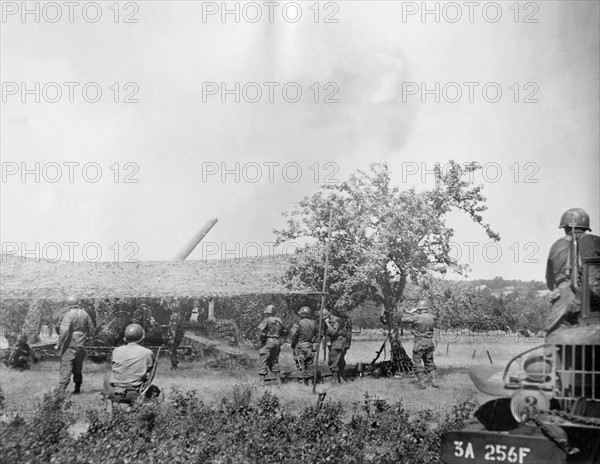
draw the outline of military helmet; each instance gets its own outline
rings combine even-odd
[[[309,307],[305,306],[301,308],[300,308],[298,312],[298,315],[301,317],[310,317],[311,315],[311,311]]]
[[[142,340],[145,336],[145,332],[141,325],[137,324],[138,323],[129,324],[125,329],[124,336],[125,342],[138,342]]]
[[[68,305],[66,306],[77,306],[79,303],[79,297],[75,295],[70,295],[65,299],[65,303]]]
[[[423,299],[421,300],[419,300],[416,306],[416,310],[419,311],[424,310],[428,310],[429,308],[429,304],[427,300]]]
[[[28,338],[26,334],[21,334],[23,335],[20,335],[17,341],[17,343],[24,343],[28,341]]]
[[[330,312],[326,309],[323,309],[322,314],[323,319],[324,319],[330,316]]]
[[[588,213],[584,210],[580,208],[571,208],[564,213],[561,218],[559,228],[567,228],[576,227],[591,231],[590,226],[590,219]]]
[[[263,311],[263,314],[268,315],[273,315],[276,313],[276,309],[274,305],[267,305]]]

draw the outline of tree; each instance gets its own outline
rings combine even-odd
[[[483,220],[481,213],[487,209],[481,186],[473,186],[462,178],[479,167],[470,164],[464,168],[451,160],[446,170],[435,167],[436,183],[434,189],[421,192],[411,189],[402,191],[391,185],[390,173],[387,164],[371,164],[368,173],[358,169],[348,180],[336,185],[323,185],[320,191],[309,197],[305,197],[293,211],[284,213],[288,223],[284,229],[274,230],[278,244],[309,237],[312,241],[297,249],[291,260],[287,275],[289,287],[294,288],[300,281],[317,289],[322,287],[323,265],[323,252],[326,245],[329,215],[329,209],[333,209],[333,217],[330,250],[330,267],[327,288],[327,305],[339,312],[347,312],[368,299],[382,306],[388,317],[390,332],[397,332],[393,312],[401,300],[408,280],[416,283],[423,277],[433,272],[443,274],[450,269],[463,274],[467,269],[451,256],[451,241],[454,231],[446,225],[446,215],[453,210],[462,211],[483,228],[491,239],[499,241],[499,236]]]

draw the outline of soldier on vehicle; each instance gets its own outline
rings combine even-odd
[[[84,345],[89,333],[93,334],[95,329],[93,322],[91,318],[86,311],[79,306],[79,298],[75,296],[69,296],[66,300],[68,309],[61,322],[59,339],[55,349],[60,351],[61,355],[59,374],[59,389],[65,391],[70,381],[71,374],[75,385],[73,393],[79,395],[82,382],[82,369],[86,351]]]
[[[291,344],[298,367],[299,371],[299,381],[303,382],[308,385],[310,380],[314,375],[314,365],[318,327],[317,323],[311,318],[312,314],[310,308],[304,306],[297,312],[301,319],[292,325],[290,336]]]
[[[258,327],[261,346],[259,350],[259,375],[262,380],[266,382],[266,377],[269,371],[275,376],[279,383],[283,383],[280,376],[279,357],[281,344],[286,331],[282,320],[276,316],[276,308],[272,305],[267,305],[263,312],[265,317]]]
[[[145,338],[145,331],[138,323],[128,324],[125,330],[124,339],[127,344],[114,349],[112,356],[112,371],[105,387],[105,392],[108,398],[117,403],[131,404],[141,396],[151,398],[160,395],[160,389],[151,384],[155,370],[156,362],[153,351],[138,344]]]
[[[324,332],[326,337],[328,337],[331,343],[328,361],[329,368],[332,374],[332,382],[340,382],[344,378],[345,360],[345,352],[349,346],[348,335],[345,325],[339,317],[332,315],[326,308],[323,312],[323,320],[325,324]]]
[[[412,358],[414,370],[417,376],[418,382],[418,386],[421,390],[426,388],[424,381],[426,373],[430,375],[432,387],[438,388],[436,367],[434,363],[433,356],[435,348],[433,341],[435,322],[435,317],[429,311],[429,305],[428,301],[423,299],[419,301],[414,309],[401,317],[401,323],[412,324],[412,334],[414,335],[413,354]]]
[[[575,266],[581,271],[582,258],[600,257],[600,237],[592,234],[586,234],[586,230],[591,232],[589,215],[582,208],[571,208],[562,215],[559,227],[564,229],[565,235],[555,242],[551,247],[547,261],[546,276],[547,287],[551,290],[550,299],[552,306],[546,320],[546,336],[560,327],[568,327],[577,323],[578,311],[578,306],[574,301],[576,296],[571,281]],[[576,240],[576,246],[574,249],[572,240]],[[577,256],[573,256],[573,250],[577,250]],[[576,280],[580,276],[574,276]]]
[[[31,358],[31,352],[30,347],[27,342],[27,337],[24,333],[18,339],[15,346],[8,357],[9,358],[5,360],[5,364],[9,367],[21,369],[30,369],[29,362]]]

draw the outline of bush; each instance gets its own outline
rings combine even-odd
[[[173,390],[169,401],[164,403],[147,403],[131,412],[118,408],[91,411],[88,416],[89,426],[87,431],[76,439],[67,434],[68,418],[66,414],[69,405],[61,395],[47,396],[35,419],[27,422],[21,419],[0,426],[0,453],[3,462],[44,463],[54,462],[119,464],[150,463],[297,463],[400,463],[421,464],[438,463],[439,435],[442,431],[462,427],[476,405],[470,401],[459,403],[447,417],[437,418],[429,411],[408,415],[401,402],[394,405],[366,396],[362,410],[356,410],[349,422],[343,420],[346,415],[340,403],[326,403],[307,408],[298,414],[286,413],[276,396],[267,391],[255,402],[251,401],[252,390],[248,387],[237,387],[231,397],[224,398],[220,404],[205,405],[194,391]]]

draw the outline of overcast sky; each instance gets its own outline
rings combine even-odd
[[[599,2],[567,1],[481,3],[472,9],[463,2],[426,4],[432,13],[422,16],[422,2],[396,2],[262,3],[228,3],[232,13],[222,17],[221,2],[149,2],[120,3],[80,4],[71,11],[65,3],[27,3],[32,12],[23,16],[22,2],[2,2],[1,61],[2,98],[1,131],[2,178],[1,229],[3,250],[50,260],[56,257],[95,260],[100,250],[102,260],[169,260],[211,216],[220,220],[188,259],[219,258],[238,248],[239,254],[271,253],[272,229],[282,225],[281,212],[318,190],[320,181],[338,182],[375,161],[388,163],[398,188],[432,188],[435,179],[427,171],[437,163],[477,161],[485,168],[474,176],[475,184],[483,184],[488,207],[485,218],[502,237],[499,247],[491,246],[482,229],[457,214],[449,219],[462,262],[471,264],[470,278],[510,278],[543,280],[548,249],[562,233],[558,228],[560,215],[574,205],[589,211],[594,234],[600,230],[599,171]]]

